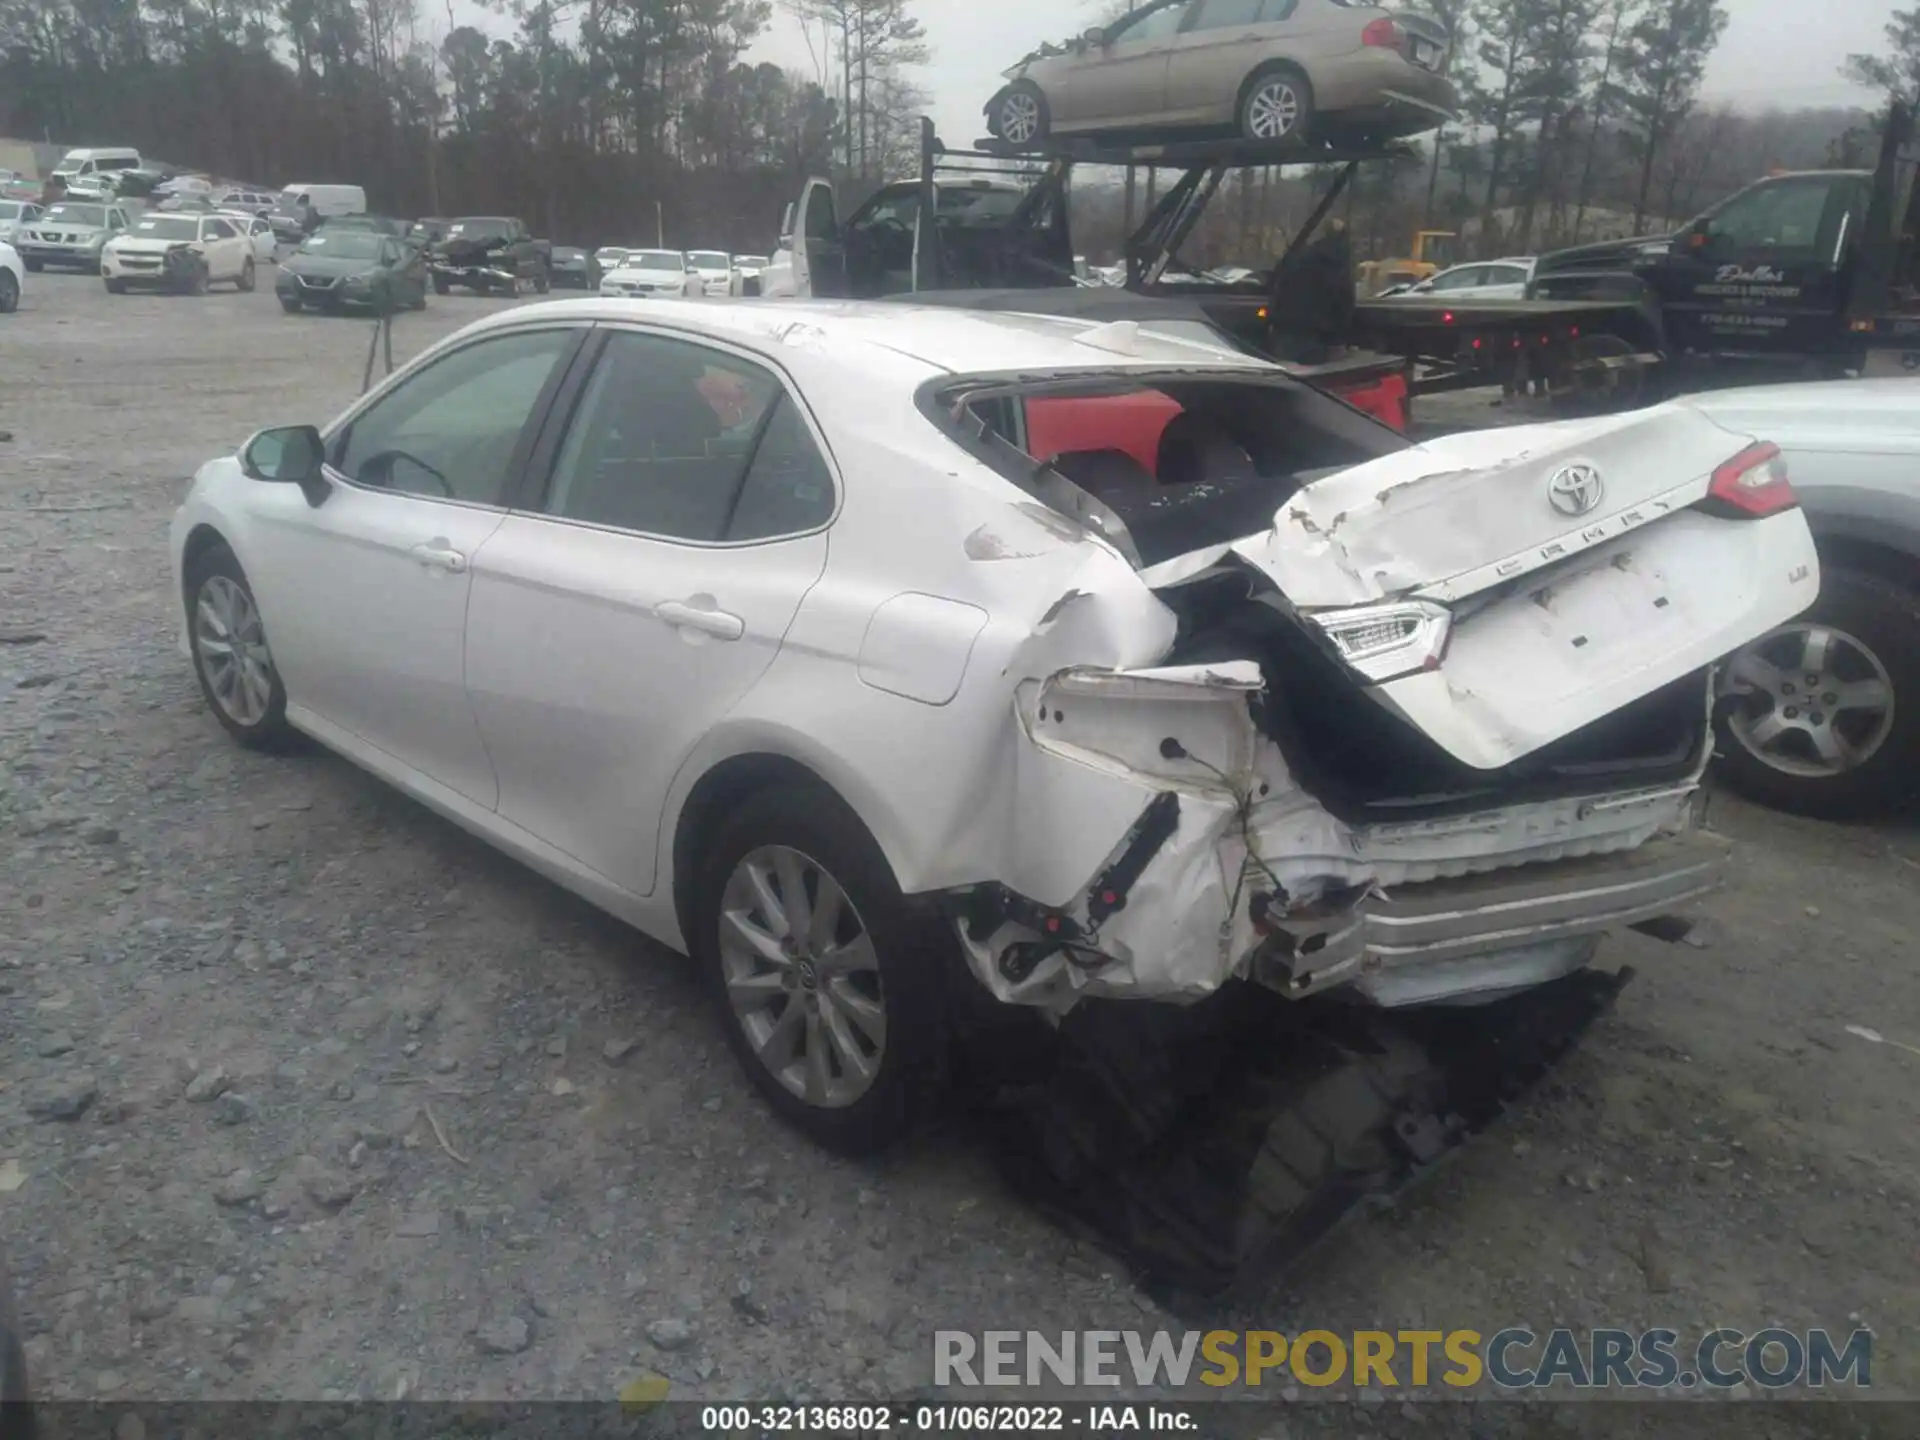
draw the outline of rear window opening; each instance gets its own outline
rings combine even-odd
[[[1049,506],[1101,533],[1141,567],[1265,532],[1287,499],[1312,480],[1403,448],[1409,443],[1391,428],[1288,377],[1260,373],[1185,370],[1180,372],[1105,372],[1047,377],[980,376],[934,382],[920,393],[922,411],[999,473]]]

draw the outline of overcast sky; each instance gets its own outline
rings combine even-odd
[[[1847,53],[1872,51],[1884,45],[1883,30],[1899,0],[1724,0],[1730,21],[1705,78],[1704,97],[1746,109],[1873,103],[1874,96],[1849,85],[1837,73]],[[985,133],[981,107],[1001,83],[998,74],[1042,41],[1065,39],[1097,20],[1101,7],[1086,0],[919,0],[911,7],[926,25],[933,59],[917,75],[934,97],[932,113],[948,143],[972,141]],[[815,69],[799,24],[778,0],[773,26],[748,55],[812,73]],[[505,33],[510,23],[496,16],[482,16],[462,0],[454,12],[493,33]]]

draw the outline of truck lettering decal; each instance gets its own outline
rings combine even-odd
[[[1715,279],[1722,284],[1739,282],[1766,284],[1776,284],[1786,280],[1785,273],[1774,267],[1763,265],[1746,268],[1736,264],[1718,266]]]

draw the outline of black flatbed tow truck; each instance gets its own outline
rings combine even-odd
[[[1399,366],[1410,396],[1497,384],[1511,390],[1542,383],[1555,397],[1619,406],[1749,375],[1757,362],[1823,375],[1860,368],[1871,349],[1910,353],[1909,368],[1920,362],[1920,266],[1913,237],[1920,214],[1911,108],[1890,110],[1877,168],[1773,175],[1725,200],[1680,232],[1555,252],[1541,258],[1528,299],[1458,302],[1439,296],[1352,300],[1340,334],[1342,358],[1299,368],[1318,384]],[[1256,354],[1287,356],[1283,292],[1297,281],[1296,263],[1362,164],[1409,153],[1394,144],[1334,147],[1235,138],[1119,141],[1061,137],[1022,151],[994,139],[952,149],[922,120],[920,178],[883,187],[841,226],[828,181],[811,181],[787,229],[814,293],[1121,319],[1202,319]],[[1181,279],[1179,253],[1234,168],[1303,165],[1337,168],[1331,184],[1271,270],[1236,285]],[[1126,241],[1124,286],[1095,286],[1077,278],[1066,204],[1072,172],[1082,165],[1152,167],[1180,172]],[[976,207],[947,203],[970,190],[1022,191],[1016,205]]]

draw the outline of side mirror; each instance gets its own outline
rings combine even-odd
[[[1081,37],[1084,45],[1103,48],[1108,44],[1107,32],[1104,27],[1094,26],[1085,31]]]
[[[299,485],[311,505],[317,507],[330,492],[322,473],[324,446],[317,429],[308,425],[269,429],[256,433],[242,448],[240,458],[243,471],[249,478],[269,483],[286,483]]]
[[[1684,247],[1688,253],[1703,253],[1710,247],[1713,237],[1710,221],[1703,219],[1694,223],[1687,232],[1684,238]]]

